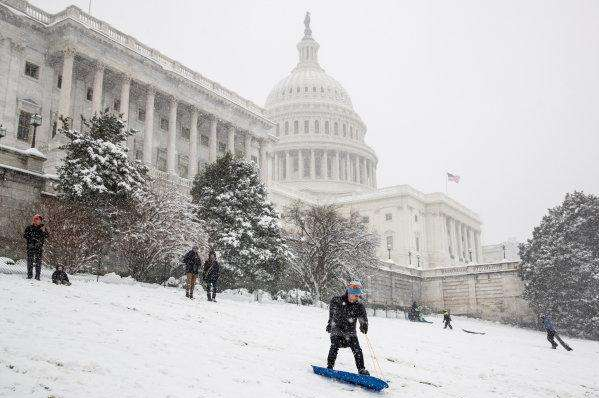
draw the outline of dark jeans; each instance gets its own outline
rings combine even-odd
[[[547,331],[547,338],[548,340],[551,344],[553,348],[555,348],[559,345],[555,342],[554,337],[561,344],[563,348],[569,351],[572,350],[568,345],[569,344],[565,343],[557,333],[553,331]]]
[[[35,279],[39,280],[40,278],[41,267],[42,257],[42,249],[27,249],[27,277],[30,279],[33,275],[33,268],[35,265]]]
[[[356,335],[350,336],[343,336],[331,335],[330,340],[331,340],[331,344],[327,360],[327,364],[329,368],[333,368],[336,360],[339,348],[345,348],[349,347],[353,353],[357,369],[359,370],[364,369],[364,360],[362,351],[360,346],[359,341]]]
[[[445,321],[445,325],[444,328],[445,330],[448,326],[451,330],[452,328],[450,321]]]
[[[209,301],[211,300],[215,300],[216,296],[217,282],[215,281],[206,281],[206,287],[207,297]]]

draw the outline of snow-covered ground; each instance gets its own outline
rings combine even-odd
[[[249,302],[248,297],[220,297],[219,303],[208,303],[199,290],[195,301],[186,300],[183,290],[143,284],[98,283],[94,280],[76,279],[71,287],[54,286],[48,281],[28,281],[21,275],[0,275],[0,396],[15,397],[295,397],[367,397],[375,394],[356,387],[341,384],[312,374],[309,364],[325,364],[329,341],[325,330],[326,310],[270,302],[264,303]],[[416,324],[400,319],[371,318],[369,336],[390,386],[383,394],[390,397],[599,397],[599,342],[566,338],[575,351],[552,350],[543,333],[456,317],[453,330],[442,330],[440,318],[433,318],[435,324]],[[350,350],[340,350],[336,368],[355,371]],[[373,371],[366,342],[361,338],[368,368]],[[460,328],[484,331],[486,335],[466,334]]]

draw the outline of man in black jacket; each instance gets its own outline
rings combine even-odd
[[[216,258],[216,254],[214,250],[210,250],[208,258],[204,264],[203,271],[203,278],[206,283],[206,287],[207,297],[208,301],[216,302],[216,293],[217,285],[220,274],[220,266]]]
[[[358,282],[351,282],[348,286],[344,295],[332,298],[330,305],[330,313],[326,331],[330,333],[331,346],[329,352],[327,360],[327,368],[333,369],[337,356],[339,348],[345,348],[349,347],[352,351],[354,356],[357,369],[360,374],[369,375],[369,372],[365,368],[363,354],[356,333],[356,321],[360,322],[360,331],[365,334],[368,332],[368,323],[366,310],[363,304],[358,301],[363,295],[362,285]]]
[[[40,281],[41,263],[42,261],[43,247],[45,240],[49,235],[43,223],[43,217],[38,214],[34,215],[32,224],[26,227],[23,236],[27,243],[27,278],[30,279],[33,277],[33,268],[35,265],[35,279]]]
[[[52,275],[52,281],[54,284],[71,286],[71,284],[66,273],[63,269],[62,266],[58,266],[57,268]]]
[[[449,310],[444,310],[443,314],[444,328],[445,330],[448,326],[451,330],[452,329],[451,320],[451,318]]]
[[[186,269],[186,274],[187,278],[186,283],[186,297],[193,299],[193,291],[195,286],[196,280],[201,264],[201,259],[198,253],[198,245],[193,244],[192,249],[185,254],[182,261],[185,265]]]

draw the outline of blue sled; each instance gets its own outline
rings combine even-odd
[[[371,390],[380,391],[390,386],[384,381],[375,377],[334,370],[313,365],[312,367],[315,373],[319,375],[338,380],[339,381],[364,387]]]

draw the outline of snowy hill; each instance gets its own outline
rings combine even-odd
[[[186,299],[182,290],[145,284],[119,285],[76,279],[72,287],[58,287],[47,281],[31,282],[18,275],[0,275],[0,396],[13,397],[301,397],[368,397],[374,394],[359,388],[340,384],[312,374],[309,364],[324,364],[329,344],[325,330],[326,310],[275,303],[255,303],[244,297],[220,297],[219,303],[208,303],[199,291],[194,302]],[[542,333],[456,317],[453,330],[443,330],[438,317],[433,324],[416,324],[398,319],[371,318],[369,335],[390,385],[384,397],[599,397],[599,342],[566,338],[575,351],[552,350]],[[349,350],[341,350],[336,368],[354,371],[353,359]],[[365,340],[360,336],[369,370],[374,371]],[[485,331],[485,336],[463,333],[461,328]]]

